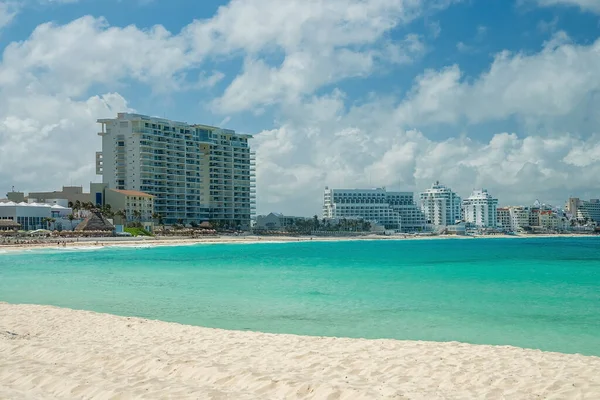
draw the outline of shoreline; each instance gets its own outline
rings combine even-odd
[[[248,399],[269,398],[360,399],[405,397],[422,399],[455,398],[600,398],[600,357],[546,352],[507,346],[473,345],[464,343],[357,339],[302,336],[216,329],[40,305],[17,305],[0,302],[0,353],[7,368],[0,368],[0,398],[110,398],[117,395],[123,398],[223,398]]]
[[[390,236],[370,235],[350,237],[304,236],[259,236],[255,235],[241,236],[229,236],[225,235],[195,238],[183,237],[148,237],[140,238],[114,237],[82,238],[78,240],[71,238],[38,239],[38,243],[0,244],[0,254],[6,254],[24,251],[49,249],[60,250],[67,248],[74,250],[82,248],[89,249],[95,248],[126,247],[134,248],[139,247],[183,246],[209,244],[250,244],[273,243],[318,242],[375,241],[385,240],[389,241],[438,240],[502,239],[566,238],[587,238],[600,237],[600,235],[590,234],[538,234],[522,235],[495,235],[461,236],[446,235],[434,236],[426,236],[396,235]]]

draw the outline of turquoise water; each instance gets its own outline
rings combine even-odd
[[[561,352],[600,355],[600,238],[551,238],[547,239],[521,239],[270,243],[146,248],[102,248],[95,250],[42,250],[0,255],[0,302],[46,304],[124,315],[131,315],[210,327],[312,335],[452,341],[486,344],[506,344]]]

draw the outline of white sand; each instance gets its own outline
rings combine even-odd
[[[568,234],[540,234],[530,235],[526,234],[514,235],[454,236],[450,235],[432,236],[415,236],[398,234],[391,236],[370,235],[351,237],[319,237],[299,236],[224,236],[191,238],[181,237],[137,237],[133,238],[125,237],[91,238],[83,238],[76,242],[73,238],[66,239],[66,247],[73,250],[87,250],[113,246],[120,247],[137,247],[176,246],[210,244],[244,244],[267,243],[310,242],[368,241],[378,240],[391,240],[395,241],[414,240],[470,240],[474,238],[483,239],[501,239],[554,238],[561,238],[600,237],[600,235]],[[63,249],[63,239],[50,238],[48,239],[40,239],[38,243],[27,243],[25,239],[21,244],[0,244],[0,254],[15,252],[20,252],[24,250],[49,248],[54,249]],[[59,240],[61,245],[57,246]]]
[[[515,348],[448,343],[306,337],[220,330],[44,306],[0,304],[0,399],[86,398],[115,399],[151,398],[202,399],[369,399],[388,398],[407,399],[600,399],[600,358],[561,354]]]

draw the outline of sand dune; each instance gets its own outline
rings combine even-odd
[[[43,306],[0,304],[0,399],[84,398],[113,399],[149,398],[246,399],[375,399],[381,398],[416,399],[600,399],[600,358],[544,352],[508,347],[480,346],[464,344],[383,340],[366,340],[308,337],[219,330]]]

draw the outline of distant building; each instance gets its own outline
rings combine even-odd
[[[14,191],[7,193],[7,200],[10,201],[17,203],[24,202],[26,201],[25,194],[22,192],[17,192]]]
[[[260,230],[288,230],[293,229],[297,227],[298,222],[301,222],[312,219],[310,218],[302,217],[288,216],[278,213],[271,213],[267,215],[260,215],[256,217],[256,222],[253,229]]]
[[[406,232],[415,232],[425,230],[426,226],[423,215],[414,201],[414,194],[410,192],[388,192],[385,188],[369,189],[333,189],[325,188],[323,203],[323,218],[329,219],[358,218],[368,221],[372,221],[384,226],[385,229]]]
[[[520,229],[522,230],[530,227],[530,208],[521,206],[510,206],[509,209],[511,221],[511,230],[515,232]]]
[[[92,200],[89,193],[85,193],[82,186],[63,186],[62,191],[42,192],[29,192],[28,198],[32,201],[40,203],[43,203],[50,199],[65,199],[69,203],[75,204],[78,200],[81,203],[89,202]]]
[[[512,227],[511,221],[510,210],[508,207],[501,207],[503,208],[498,207],[496,210],[497,220],[497,227],[505,232],[510,232],[514,231]]]
[[[463,201],[464,217],[465,222],[480,228],[497,228],[497,211],[498,199],[494,198],[484,189],[481,190],[474,190],[470,196]]]
[[[441,227],[454,225],[462,220],[461,211],[461,198],[449,188],[437,182],[428,189],[420,194],[421,206],[422,211],[428,223],[436,227]]]
[[[585,201],[578,198],[569,198],[566,207],[567,211],[575,218],[580,221],[592,221],[600,224],[600,199],[590,199],[589,201]]]
[[[555,212],[551,210],[540,210],[538,214],[539,226],[543,229],[553,231],[563,231],[568,229],[568,222],[566,218],[559,215]]]

